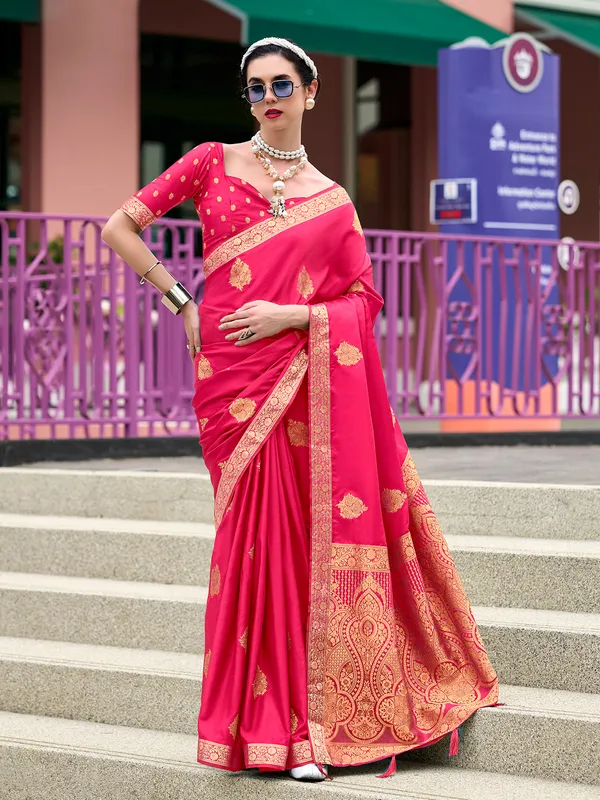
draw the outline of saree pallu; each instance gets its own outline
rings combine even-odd
[[[314,761],[338,766],[364,764],[428,745],[454,730],[479,708],[498,703],[498,681],[479,635],[465,591],[388,399],[372,324],[384,303],[375,289],[361,226],[351,201],[339,186],[289,207],[286,219],[265,219],[216,248],[205,259],[206,286],[201,315],[203,350],[195,359],[196,378],[194,400],[204,458],[214,486],[216,538],[211,567],[205,627],[204,674],[198,728],[198,762],[234,771],[250,767],[278,771]],[[289,331],[237,348],[218,329],[220,318],[249,300],[309,305],[309,331]]]

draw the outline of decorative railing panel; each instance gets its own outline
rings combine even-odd
[[[467,238],[385,231],[364,231],[376,282],[387,303],[375,326],[391,403],[400,419],[581,418],[600,418],[600,244],[584,243],[569,247],[535,241]],[[101,240],[102,219],[30,214],[0,213],[0,436],[13,439],[148,436],[198,433],[191,406],[193,376],[181,322],[164,309],[156,292],[140,284],[136,276]],[[142,234],[153,251],[201,301],[203,285],[200,226],[194,222],[165,219]]]

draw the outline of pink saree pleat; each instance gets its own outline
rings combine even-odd
[[[284,428],[280,422],[247,469],[236,490],[232,505],[218,533],[213,554],[206,624],[206,642],[207,662],[203,688],[202,712],[199,718],[199,761],[233,770],[254,767],[265,769],[282,769],[309,762],[311,758],[307,727],[306,660],[306,624],[309,569],[309,549],[308,532],[298,488],[297,469]]]

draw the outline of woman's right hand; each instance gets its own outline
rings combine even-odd
[[[187,341],[189,348],[189,355],[193,363],[196,354],[200,352],[201,348],[200,325],[198,306],[192,300],[188,300],[183,307],[181,311],[183,318]]]

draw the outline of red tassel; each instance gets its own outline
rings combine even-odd
[[[388,768],[386,772],[381,775],[375,777],[382,778],[387,778],[393,776],[396,772],[396,756],[394,755],[391,760]]]
[[[449,755],[450,757],[457,756],[459,752],[459,732],[458,727],[452,731],[450,742]]]

